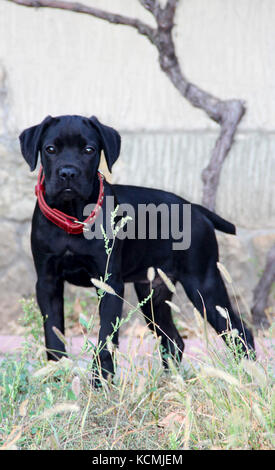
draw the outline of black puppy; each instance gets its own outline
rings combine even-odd
[[[81,228],[74,220],[84,221],[83,211],[87,204],[102,203],[100,211],[104,221],[109,220],[111,215],[108,211],[107,196],[115,197],[115,205],[128,204],[136,217],[129,224],[134,224],[134,234],[116,239],[108,267],[109,276],[108,283],[120,297],[106,293],[100,302],[100,324],[99,341],[105,346],[107,336],[113,334],[113,326],[121,315],[124,282],[133,282],[140,301],[148,296],[150,287],[147,278],[148,267],[160,268],[174,283],[181,282],[189,299],[203,316],[205,309],[208,320],[219,334],[228,328],[228,321],[217,312],[216,305],[228,310],[232,327],[238,330],[248,348],[254,349],[253,335],[244,327],[232,308],[222,278],[217,268],[218,250],[214,229],[229,233],[235,233],[235,227],[214,213],[196,204],[191,204],[191,246],[187,249],[173,249],[174,243],[182,241],[172,233],[171,227],[167,229],[173,207],[182,208],[187,201],[171,193],[154,189],[122,185],[111,185],[105,181],[101,183],[97,173],[102,149],[110,171],[120,152],[120,137],[117,131],[100,123],[95,116],[89,119],[81,116],[67,116],[53,117],[49,116],[40,124],[24,130],[20,136],[21,150],[32,171],[36,168],[39,151],[45,180],[37,186],[37,194],[44,194],[44,206],[62,211],[52,213],[57,219],[62,212],[72,217],[69,222]],[[92,286],[91,278],[104,278],[107,257],[102,237],[84,237],[85,233],[67,233],[65,229],[43,213],[42,203],[36,205],[32,223],[31,246],[38,279],[36,286],[37,298],[44,320],[46,346],[49,359],[57,359],[65,355],[64,345],[52,330],[54,326],[64,333],[63,291],[64,281],[81,286]],[[154,293],[151,302],[147,302],[142,308],[149,327],[161,337],[164,366],[167,353],[180,360],[184,348],[184,344],[172,320],[171,311],[165,300],[170,300],[173,294],[159,276],[153,281]],[[156,219],[156,233],[152,235],[147,227],[142,231],[149,217],[138,221],[139,209],[149,204],[157,207],[164,203],[168,209],[168,217],[163,225],[158,213]],[[112,358],[106,347],[100,351],[100,360],[103,378],[113,372]],[[184,229],[179,210],[179,232]],[[118,344],[118,331],[113,337],[113,343]],[[104,198],[99,202],[99,198],[104,185]],[[163,229],[166,229],[166,235],[162,236]],[[102,222],[106,230],[107,223]],[[154,323],[152,317],[152,309],[154,314]]]

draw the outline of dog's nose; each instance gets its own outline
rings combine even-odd
[[[70,180],[76,177],[78,173],[77,169],[73,167],[70,167],[66,166],[68,167],[63,167],[58,170],[58,174],[61,179],[64,180]]]

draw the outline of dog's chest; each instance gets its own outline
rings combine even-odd
[[[70,259],[73,255],[74,257],[74,253],[69,249],[67,249],[64,254],[64,259]]]
[[[62,257],[61,262],[61,267],[63,278],[68,282],[76,285],[83,286],[91,286],[91,277],[96,277],[95,266],[91,257],[77,254],[70,250],[71,249],[66,249]]]
[[[87,255],[83,255],[76,253],[69,249],[66,249],[66,250],[61,258],[61,264],[64,270],[72,270],[77,269],[84,268],[90,271],[92,270],[91,266],[93,265],[92,258],[91,256]]]

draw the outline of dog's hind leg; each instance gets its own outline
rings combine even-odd
[[[184,288],[187,295],[193,304],[203,317],[206,312],[207,319],[213,328],[220,334],[231,329],[237,329],[242,340],[239,347],[247,354],[247,349],[254,350],[254,341],[251,333],[244,324],[240,316],[235,313],[233,309],[230,301],[222,278],[215,262],[212,259],[203,270],[201,265],[198,273],[194,268],[189,272],[182,273],[180,280]],[[229,319],[225,318],[217,310],[217,305],[228,311]],[[224,340],[227,338],[223,335]]]
[[[162,282],[158,282],[157,285],[153,286],[154,292],[152,297],[152,301],[148,300],[141,308],[148,326],[154,332],[161,337],[163,367],[168,368],[167,357],[169,356],[178,362],[180,362],[184,348],[184,343],[177,330],[173,322],[170,306],[164,301],[166,300],[171,301],[172,294]],[[134,285],[140,303],[144,299],[150,294],[150,287],[149,283],[140,283],[136,282]]]

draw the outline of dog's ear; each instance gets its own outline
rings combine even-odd
[[[40,150],[41,141],[41,137],[43,132],[53,117],[47,116],[40,124],[26,129],[21,133],[19,137],[21,149],[22,154],[26,161],[29,165],[32,172],[36,167],[38,158],[38,154]]]
[[[98,119],[93,115],[89,120],[99,133],[102,141],[103,150],[105,155],[106,160],[109,171],[111,172],[112,167],[118,157],[120,153],[121,142],[121,138],[118,132],[114,129],[108,126],[101,124]]]

